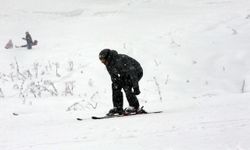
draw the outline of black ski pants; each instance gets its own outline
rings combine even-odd
[[[122,89],[124,90],[126,97],[127,100],[129,104],[129,106],[131,106],[137,109],[139,108],[139,104],[138,100],[136,96],[133,92],[132,89],[133,85],[131,81],[130,80],[126,78],[127,79],[122,79],[118,82],[112,83],[112,94],[113,106],[118,108],[119,109],[123,109],[123,96]],[[138,79],[140,80],[142,78],[143,74],[142,72],[138,74]]]

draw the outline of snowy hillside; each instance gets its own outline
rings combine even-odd
[[[210,150],[250,150],[250,112],[249,108],[250,104],[250,1],[246,0],[82,0],[24,0],[20,1],[12,0],[0,0],[0,99],[0,150],[80,150],[85,149],[96,150],[100,149],[119,150]],[[112,107],[111,96],[111,83],[110,78],[103,64],[99,61],[98,56],[100,49],[109,48],[128,55],[138,60],[144,69],[144,75],[140,83],[141,93],[138,98],[147,111],[164,110],[161,114],[144,115],[122,118],[115,118],[107,120],[90,120],[91,115],[103,115]],[[38,40],[38,45],[29,50],[22,48],[5,49],[4,47],[10,38],[17,47],[26,43],[22,39],[28,30],[34,39]],[[82,117],[83,121],[77,121],[76,117]]]

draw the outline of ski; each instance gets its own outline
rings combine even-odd
[[[112,118],[125,117],[139,115],[154,114],[161,113],[164,111],[155,111],[151,112],[143,113],[136,114],[136,113],[124,115],[120,115],[106,116],[108,115],[102,116],[92,116],[91,118],[95,120],[98,119],[108,119]]]

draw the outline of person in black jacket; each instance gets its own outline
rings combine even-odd
[[[21,39],[26,40],[27,44],[27,49],[32,49],[32,47],[33,43],[32,38],[29,32],[25,32],[25,36],[26,34],[25,38],[23,38]]]
[[[99,58],[100,60],[105,66],[111,77],[112,85],[112,94],[113,106],[114,106],[109,112],[107,115],[111,115],[127,113],[137,113],[140,109],[138,100],[136,96],[140,94],[139,82],[143,75],[143,70],[139,62],[138,62],[134,59],[124,54],[118,54],[117,51],[108,49],[103,49],[99,54]],[[123,89],[126,95],[129,105],[129,107],[124,110],[123,109],[123,96],[122,89]]]

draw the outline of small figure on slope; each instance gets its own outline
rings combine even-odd
[[[17,48],[23,47],[27,47],[27,49],[32,49],[32,46],[34,46],[38,44],[38,41],[36,40],[33,41],[31,36],[29,32],[25,32],[25,36],[26,34],[25,38],[21,38],[24,40],[26,40],[27,44],[19,46],[14,46]]]
[[[13,47],[13,43],[11,39],[10,39],[6,45],[5,44],[5,49],[12,49]]]
[[[25,36],[26,34],[25,38],[21,38],[27,41],[27,49],[32,49],[33,41],[31,36],[29,32],[25,32]]]

